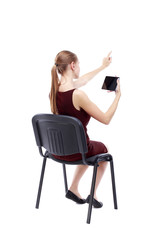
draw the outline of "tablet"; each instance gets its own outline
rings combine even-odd
[[[119,79],[119,77],[107,76],[106,75],[104,82],[102,86],[102,89],[113,91],[115,91],[117,86],[117,79]]]

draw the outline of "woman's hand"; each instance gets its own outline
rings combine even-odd
[[[104,58],[102,63],[102,67],[105,68],[109,66],[112,61],[112,57],[110,56],[112,52],[113,51],[109,52],[109,55],[108,53],[107,57]]]

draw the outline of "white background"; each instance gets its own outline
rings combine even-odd
[[[159,23],[160,19],[158,1],[154,0],[150,1],[137,0],[133,1],[122,0],[76,1],[71,0],[19,1],[2,0],[0,4],[0,79],[1,83],[0,92],[1,115],[0,134],[1,157],[0,166],[0,205],[1,231],[2,239],[75,239],[86,239],[90,237],[94,239],[146,239],[160,239],[159,229],[160,202],[159,185],[159,161],[160,157],[159,148],[160,137],[159,90],[159,60],[160,50]],[[109,67],[98,75],[83,89],[88,95],[102,110],[106,111],[114,98],[114,93],[107,93],[101,89],[104,77],[108,75],[120,75],[122,95],[117,111],[110,125],[106,126],[92,119],[88,127],[88,132],[91,139],[101,141],[107,144],[114,158],[118,202],[119,210],[113,210],[112,194],[109,167],[107,170],[98,192],[99,199],[104,202],[104,208],[97,210],[93,209],[91,225],[86,225],[87,205],[78,206],[65,198],[61,165],[48,160],[39,211],[34,208],[38,186],[42,160],[36,146],[31,123],[32,116],[37,113],[50,113],[49,96],[51,78],[50,73],[56,54],[65,49],[75,52],[79,57],[82,75],[100,66],[103,58],[112,50],[113,62]],[[80,190],[82,196],[87,197],[90,189],[91,167],[82,180]],[[71,165],[68,169],[68,181],[71,182],[75,167]]]

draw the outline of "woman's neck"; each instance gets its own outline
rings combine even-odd
[[[70,90],[74,88],[73,78],[70,76],[66,76],[68,75],[64,76],[61,76],[59,88],[60,91],[66,91]]]

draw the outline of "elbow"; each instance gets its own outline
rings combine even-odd
[[[106,119],[104,123],[105,125],[109,125],[110,121],[111,120]]]
[[[106,116],[105,117],[105,124],[108,125],[109,125],[112,118],[112,116],[110,115]]]
[[[110,114],[108,114],[108,113],[104,115],[104,123],[105,125],[109,125],[110,122],[112,118]]]
[[[111,116],[107,116],[105,119],[105,125],[109,125],[111,121],[112,117]]]

